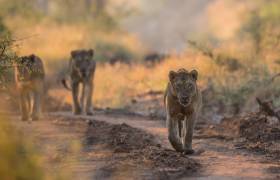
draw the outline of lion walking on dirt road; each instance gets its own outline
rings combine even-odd
[[[75,50],[71,52],[71,57],[69,65],[69,70],[71,81],[71,88],[69,88],[67,84],[65,79],[61,80],[65,88],[72,91],[73,105],[73,111],[75,115],[78,115],[84,113],[82,112],[86,112],[87,115],[91,115],[93,114],[92,109],[92,95],[94,87],[94,83],[93,83],[96,66],[96,62],[93,60],[94,54],[94,50],[90,49],[91,50]],[[81,95],[79,101],[79,87],[80,83],[82,86]]]
[[[37,120],[40,118],[42,105],[42,97],[44,89],[44,85],[45,73],[43,64],[41,59],[33,54],[29,56],[24,56],[20,58],[19,59],[16,63],[14,67],[15,67],[15,80],[16,88],[19,94],[20,98],[20,104],[23,122],[28,120],[30,115],[31,115],[32,120]]]
[[[202,100],[201,93],[197,86],[196,82],[198,77],[198,73],[195,69],[190,72],[184,69],[179,69],[177,72],[173,71],[169,71],[169,81],[165,92],[164,99],[165,106],[167,117],[166,121],[168,130],[168,138],[171,144],[175,150],[179,152],[183,152],[186,154],[190,154],[194,153],[192,146],[192,141],[194,125],[197,118],[202,105]]]

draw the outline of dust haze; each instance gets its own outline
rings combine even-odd
[[[181,51],[185,48],[186,44],[186,39],[193,38],[202,33],[206,33],[208,28],[208,24],[207,9],[209,5],[214,0],[187,0],[183,1],[179,0],[162,0],[150,1],[144,0],[141,4],[141,6],[138,14],[126,20],[124,23],[127,28],[130,32],[136,33],[145,44],[151,49],[155,51],[166,52],[175,51]]]

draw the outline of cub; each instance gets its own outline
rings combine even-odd
[[[199,113],[202,103],[201,93],[197,86],[198,71],[194,70],[189,72],[184,69],[179,69],[177,72],[173,71],[169,71],[169,81],[165,93],[164,98],[164,102],[167,116],[166,120],[168,131],[168,138],[171,144],[176,151],[185,153],[186,154],[190,154],[194,153],[192,146],[192,140],[194,125]]]
[[[37,120],[41,117],[42,98],[44,87],[45,72],[43,63],[41,59],[33,54],[32,55],[20,57],[16,62],[14,67],[15,69],[15,83],[17,91],[20,97],[20,104],[22,117],[20,118],[24,121],[29,120],[31,114],[32,120]]]
[[[76,115],[82,114],[84,111],[87,115],[91,115],[93,114],[92,109],[92,97],[94,85],[93,81],[96,67],[96,63],[93,59],[94,55],[94,50],[90,49],[91,50],[75,50],[71,52],[71,57],[69,63],[69,73],[71,81],[71,88],[68,86],[65,79],[62,80],[62,84],[63,84],[65,88],[72,91],[73,107],[73,113]],[[82,85],[81,94],[79,100],[79,91],[80,91],[79,87],[80,83]]]

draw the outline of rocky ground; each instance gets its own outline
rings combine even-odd
[[[249,113],[242,116],[237,116],[223,119],[220,124],[207,126],[199,131],[200,137],[208,137],[208,138],[212,137],[226,139],[230,139],[235,140],[236,144],[235,145],[236,147],[251,150],[251,151],[261,153],[273,158],[280,160],[280,125],[277,118],[269,117],[262,113]]]

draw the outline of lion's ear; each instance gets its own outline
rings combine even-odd
[[[36,57],[34,54],[31,54],[30,57],[31,62],[34,62]]]
[[[94,50],[93,49],[89,49],[88,52],[91,57],[95,56],[94,55]]]
[[[77,51],[73,50],[75,51],[71,51],[71,57],[74,58],[76,57],[77,53]]]
[[[192,70],[190,73],[191,77],[195,80],[197,80],[198,76],[198,72],[196,70]]]
[[[172,82],[175,78],[177,74],[175,71],[170,71],[169,74],[169,80]]]

